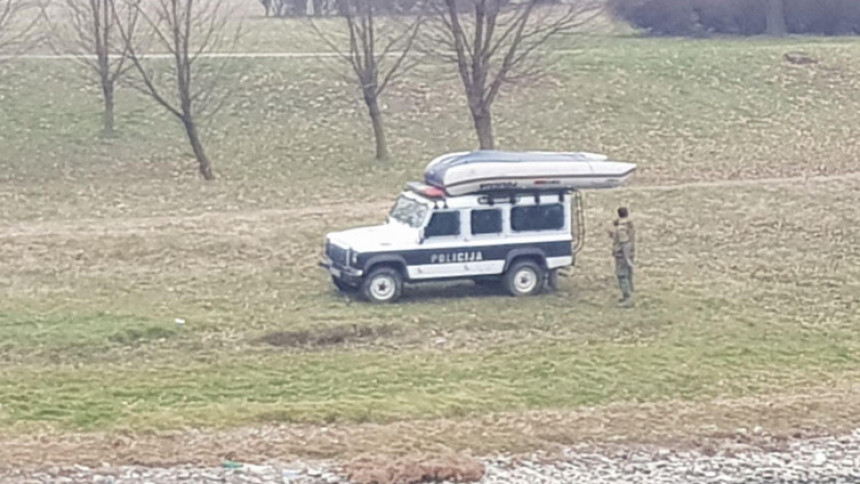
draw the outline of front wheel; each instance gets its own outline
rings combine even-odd
[[[514,263],[505,274],[504,281],[506,289],[511,295],[516,297],[536,295],[541,292],[545,279],[545,272],[543,268],[532,260],[522,260]]]
[[[373,270],[363,281],[361,287],[361,293],[366,300],[376,303],[388,303],[396,301],[402,295],[403,281],[401,273],[395,269],[390,267],[383,267]]]

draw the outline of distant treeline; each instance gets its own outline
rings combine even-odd
[[[841,35],[860,33],[860,0],[609,0],[609,5],[614,16],[638,28],[646,30],[655,35],[706,35],[710,33],[721,34],[748,35],[793,33],[798,34]]]
[[[283,17],[310,16],[322,16],[337,15],[342,4],[336,0],[259,0],[265,10],[266,16]],[[382,12],[410,12],[416,8],[419,0],[377,0],[373,2],[375,8]]]
[[[347,2],[336,0],[259,0],[265,11],[265,16],[282,17],[315,16],[324,16],[341,15],[340,11]],[[388,15],[415,14],[421,11],[425,13],[432,11],[430,0],[367,0],[363,4],[372,7],[375,12]],[[474,9],[475,2],[471,0],[457,0],[455,4],[461,13],[469,12]],[[511,4],[513,0],[494,0],[493,5],[505,6]],[[552,4],[559,3],[563,0],[535,0],[536,4]]]

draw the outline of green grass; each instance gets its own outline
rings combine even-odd
[[[588,194],[588,240],[576,270],[556,294],[518,301],[465,283],[411,289],[401,305],[381,307],[351,302],[337,295],[315,263],[325,231],[382,221],[387,202],[437,154],[475,146],[460,88],[447,67],[433,63],[414,72],[385,95],[385,119],[395,160],[373,163],[370,127],[354,88],[318,61],[306,59],[233,59],[225,84],[234,94],[212,124],[207,145],[220,179],[209,185],[198,180],[179,126],[155,106],[126,88],[119,93],[117,139],[100,139],[98,93],[68,63],[19,60],[0,65],[0,424],[9,434],[52,428],[94,430],[227,426],[273,422],[384,421],[483,414],[489,412],[807,391],[824,385],[855,382],[860,236],[854,218],[858,180],[778,186],[619,191]],[[504,92],[495,108],[497,136],[501,147],[516,149],[589,149],[640,164],[639,186],[689,181],[856,172],[859,150],[851,127],[860,123],[859,43],[853,39],[689,40],[599,36],[582,55],[553,57],[546,77]],[[626,311],[614,308],[615,288],[603,230],[617,204],[631,205],[640,235],[637,309]],[[254,20],[241,50],[269,52],[285,26],[306,38],[307,31],[293,23]],[[780,60],[784,50],[807,50],[822,59],[816,66],[793,67]]]
[[[84,355],[95,350],[103,350],[113,345],[134,346],[150,340],[157,340],[171,338],[177,334],[176,330],[160,321],[156,321],[139,316],[126,316],[101,313],[86,315],[77,315],[71,312],[31,315],[4,314],[0,337],[10,351],[18,347],[41,348],[48,352],[79,349]]]
[[[856,347],[817,338],[800,341],[788,340],[735,345],[709,344],[693,346],[623,344],[592,346],[565,342],[464,352],[397,353],[356,351],[294,356],[272,356],[265,359],[237,357],[224,362],[209,361],[178,365],[161,362],[115,368],[97,367],[44,369],[24,367],[4,378],[4,425],[27,427],[31,424],[52,424],[62,428],[99,429],[107,427],[141,429],[180,426],[227,426],[276,421],[326,423],[462,416],[498,411],[601,405],[616,401],[652,402],[670,399],[701,399],[788,390],[835,381],[838,374],[857,368]]]
[[[1,421],[7,429],[141,429],[186,426],[226,426],[276,421],[380,421],[625,402],[691,399],[790,391],[852,381],[858,340],[853,325],[860,275],[851,261],[834,259],[832,254],[852,254],[858,233],[845,222],[857,182],[770,189],[680,191],[593,196],[588,247],[574,277],[565,281],[560,293],[521,301],[463,285],[415,288],[401,305],[382,307],[347,302],[336,295],[313,265],[318,239],[308,234],[352,221],[347,215],[334,213],[326,220],[304,221],[308,233],[295,228],[295,218],[260,219],[261,234],[243,243],[277,248],[295,256],[262,257],[237,240],[243,225],[202,223],[164,229],[147,239],[149,252],[128,254],[123,236],[89,239],[89,259],[50,278],[51,263],[25,274],[25,261],[9,265],[18,279],[3,304],[19,309],[0,318],[7,364],[0,376]],[[638,207],[641,249],[640,302],[634,311],[613,308],[614,287],[597,217],[624,197]],[[290,331],[344,335],[342,343],[278,347],[259,340],[263,336]],[[151,258],[153,254],[176,256],[178,239],[198,249],[181,260]],[[81,250],[68,240],[54,248],[58,261]],[[361,337],[351,328],[384,328]],[[5,250],[17,255],[28,250],[23,243]],[[187,325],[177,327],[172,318],[187,318]]]

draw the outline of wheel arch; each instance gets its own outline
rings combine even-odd
[[[504,272],[507,272],[513,264],[519,260],[527,259],[528,260],[533,260],[545,270],[547,270],[546,253],[542,250],[538,248],[518,248],[510,251],[507,255],[504,268]]]
[[[402,256],[396,255],[381,255],[370,257],[363,266],[363,273],[365,277],[369,275],[376,268],[385,266],[394,268],[400,273],[404,280],[408,280],[408,274],[406,261]]]

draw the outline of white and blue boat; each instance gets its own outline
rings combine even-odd
[[[504,191],[566,191],[586,189],[610,189],[623,185],[632,177],[636,169],[636,164],[609,160],[606,155],[584,152],[519,152],[480,150],[481,151],[452,153],[440,156],[429,163],[425,170],[425,183],[443,190],[449,196]]]

